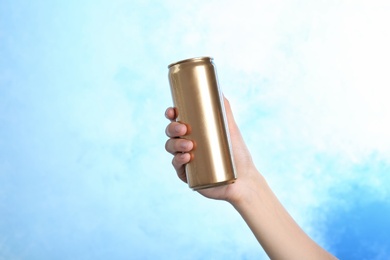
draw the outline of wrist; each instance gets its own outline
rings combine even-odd
[[[237,209],[249,204],[253,201],[253,199],[259,196],[261,192],[268,187],[265,179],[256,168],[254,168],[249,170],[248,174],[242,178],[238,177],[235,183],[230,186],[232,196],[229,196],[226,200],[233,206]]]

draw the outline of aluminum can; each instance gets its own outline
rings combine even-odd
[[[177,117],[177,121],[186,125],[188,130],[187,134],[183,138],[191,140],[194,144],[194,148],[190,153],[191,157],[191,161],[185,165],[186,174],[189,187],[195,190],[203,189],[233,183],[236,178],[236,173],[233,158],[229,131],[227,121],[222,93],[219,89],[215,66],[211,57],[198,57],[184,60],[173,63],[168,66],[169,70],[169,80],[174,107]]]

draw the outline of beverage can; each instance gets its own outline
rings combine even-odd
[[[230,137],[224,105],[222,93],[219,87],[217,77],[215,66],[211,57],[199,57],[179,61],[169,65],[169,80],[174,107],[177,115],[177,121],[186,125],[188,130],[187,134],[183,137],[192,141],[194,145],[193,149],[190,153],[191,157],[191,161],[185,165],[186,174],[189,187],[195,190],[203,189],[233,183],[236,179],[236,173],[233,158]]]

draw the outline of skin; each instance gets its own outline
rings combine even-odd
[[[248,225],[259,242],[265,251],[271,259],[337,259],[322,248],[311,239],[296,223],[282,205],[272,191],[264,178],[256,168],[249,151],[243,139],[233,116],[230,104],[226,98],[224,98],[226,113],[231,139],[235,164],[237,172],[237,180],[233,184],[200,190],[198,192],[208,198],[227,201],[238,211]],[[181,138],[186,135],[187,129],[185,125],[177,122],[174,108],[168,108],[165,113],[166,118],[171,121],[166,128],[166,133],[169,138],[166,143],[165,149],[174,156],[172,162],[178,176],[183,181],[187,183],[184,166],[191,161],[189,152],[193,149],[193,143],[189,140]]]

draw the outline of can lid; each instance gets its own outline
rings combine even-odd
[[[189,62],[206,61],[211,61],[214,59],[208,56],[203,56],[201,57],[191,58],[182,60],[172,63],[169,65],[168,64],[168,68],[169,68],[176,65]]]

